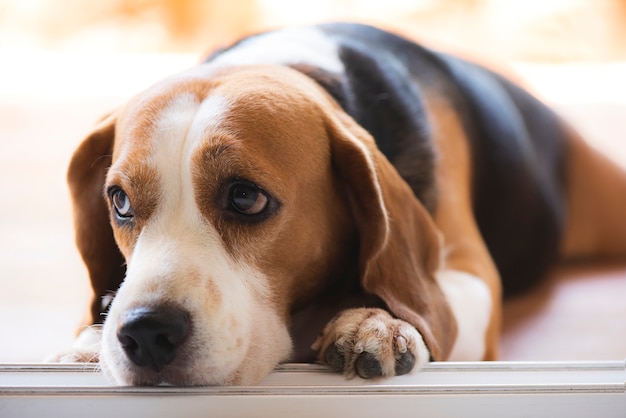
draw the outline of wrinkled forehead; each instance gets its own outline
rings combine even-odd
[[[225,97],[219,94],[209,94],[207,88],[191,90],[191,89],[172,88],[167,91],[150,91],[143,94],[130,101],[120,115],[117,122],[115,147],[113,157],[114,161],[123,161],[129,159],[131,152],[134,159],[140,161],[153,153],[155,147],[162,147],[173,141],[179,146],[196,142],[203,132],[211,128],[219,125],[220,121],[228,111],[229,105]]]
[[[245,158],[271,161],[274,166],[290,170],[306,170],[304,154],[313,166],[329,155],[328,144],[323,141],[326,135],[319,94],[303,77],[290,70],[250,68],[207,80],[173,81],[157,86],[129,103],[118,121],[111,174],[122,173],[135,179],[145,176],[155,177],[149,170],[167,164],[188,164],[196,154],[219,154],[226,150]]]

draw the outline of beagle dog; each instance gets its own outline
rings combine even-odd
[[[55,357],[61,361],[99,361],[103,370],[121,385],[255,385],[282,361],[319,361],[349,377],[376,378],[416,372],[428,361],[497,359],[502,297],[530,288],[558,258],[603,256],[626,257],[626,173],[585,144],[558,116],[520,87],[480,66],[431,50],[390,33],[358,24],[328,24],[279,30],[252,36],[215,53],[196,67],[158,82],[103,119],[74,153],[67,175],[73,201],[77,245],[88,270],[94,298],[74,349]]]

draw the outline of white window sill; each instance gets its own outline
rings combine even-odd
[[[294,364],[281,366],[258,386],[253,387],[151,388],[119,387],[110,385],[93,365],[0,364],[0,416],[5,417],[20,417],[61,416],[66,417],[157,416],[225,416],[304,417],[310,416],[373,417],[410,416],[439,417],[558,417],[560,413],[572,417],[624,418],[626,414],[626,361],[597,362],[544,362],[432,363],[420,373],[377,382],[356,379],[348,380],[319,366]]]

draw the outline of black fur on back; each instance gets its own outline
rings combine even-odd
[[[506,79],[481,67],[451,56],[429,50],[397,36],[367,26],[335,24],[323,27],[329,34],[338,38],[347,76],[353,87],[353,101],[345,107],[375,138],[380,148],[414,189],[419,198],[425,184],[432,185],[433,179],[423,172],[431,169],[432,160],[423,157],[428,146],[423,143],[429,132],[420,97],[420,89],[438,89],[455,107],[461,116],[470,144],[473,167],[473,203],[477,223],[502,277],[505,295],[512,295],[528,289],[542,277],[557,258],[565,213],[563,178],[566,138],[561,121],[555,113],[528,93]],[[429,207],[436,205],[436,191],[430,191],[426,196],[435,198],[435,203],[429,202]]]
[[[311,77],[327,90],[348,113],[375,138],[377,145],[411,187],[415,195],[431,213],[437,208],[437,193],[434,176],[436,157],[423,98],[424,92],[435,93],[452,104],[459,114],[470,143],[473,171],[473,206],[479,228],[502,277],[505,295],[513,295],[529,288],[540,279],[557,258],[565,212],[563,171],[567,144],[561,121],[551,110],[522,89],[504,78],[481,67],[457,58],[430,50],[401,37],[369,26],[337,23],[317,26],[321,31],[339,46],[339,57],[344,66],[344,74],[335,74],[305,63],[285,63]]]

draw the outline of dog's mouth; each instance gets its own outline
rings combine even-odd
[[[121,353],[124,349],[120,349],[112,356],[103,353],[101,357],[101,367],[103,372],[117,384],[124,386],[178,386],[182,387],[242,384],[236,381],[236,374],[227,368],[222,368],[218,366],[213,367],[205,365],[201,361],[193,360],[189,354],[189,350],[186,346],[167,364],[161,364],[154,362],[137,364],[126,354]]]
[[[157,372],[143,368],[132,367],[129,371],[128,375],[129,381],[125,382],[126,385],[131,386],[192,386],[189,382],[179,376],[174,375],[173,377],[171,372]]]
[[[248,354],[255,353],[247,343],[250,339],[247,333],[223,326],[222,322],[214,323],[199,322],[198,316],[179,306],[170,304],[157,306],[140,306],[129,309],[114,318],[108,317],[104,327],[100,359],[102,371],[117,384],[127,386],[201,386],[255,384],[269,372],[274,364],[268,363],[267,370],[251,373],[259,367],[250,363]],[[266,340],[265,345],[271,345]]]
[[[180,367],[171,365],[158,372],[148,368],[135,366],[129,367],[125,375],[123,384],[129,386],[152,387],[168,387],[172,386],[181,387],[204,386],[227,385],[229,382],[220,382],[200,381],[191,368]]]
[[[112,304],[102,330],[100,361],[102,371],[118,385],[143,386],[171,385],[178,386],[249,385],[257,384],[270,373],[275,366],[289,357],[292,343],[284,318],[252,297],[242,297],[242,303],[224,303],[207,297],[199,291],[185,293],[184,297],[177,298],[167,292],[169,288],[162,288],[158,291],[131,289],[136,293],[141,293],[140,301],[127,299],[122,289]]]
[[[120,362],[110,362],[105,358],[101,360],[102,371],[117,384],[124,386],[159,387],[167,386],[186,387],[209,386],[249,385],[258,383],[258,380],[250,380],[241,373],[241,366],[233,369],[224,369],[218,366],[214,367],[207,367],[197,362],[188,362],[181,358],[175,360],[158,371],[149,366],[138,366],[125,359]]]

